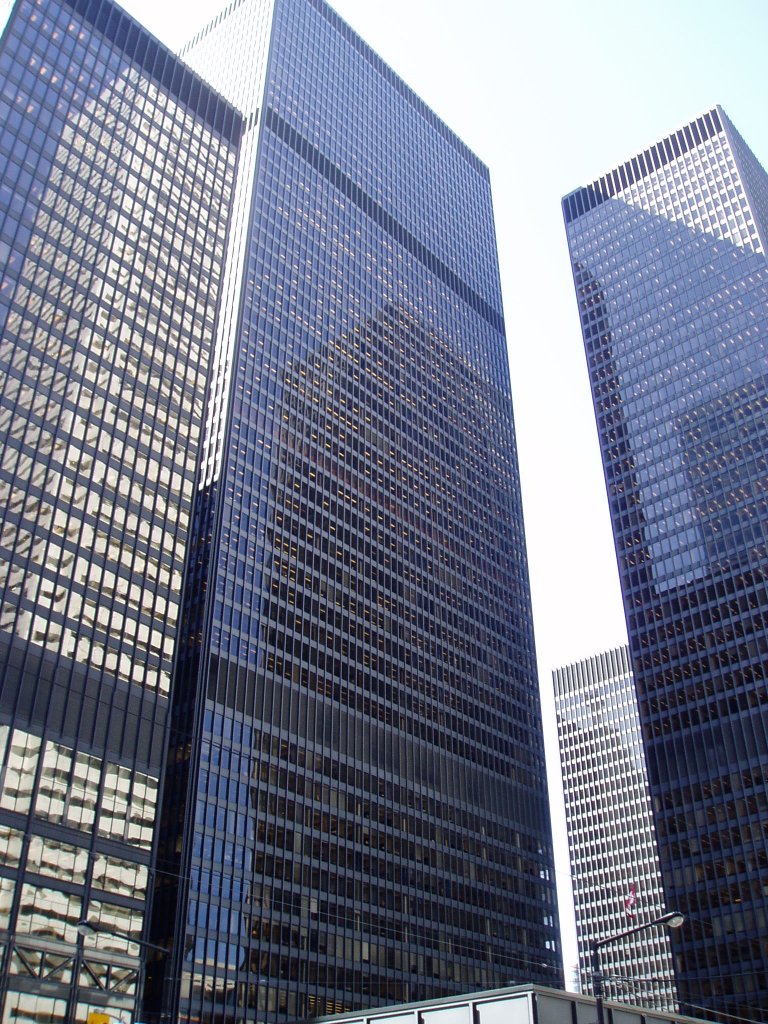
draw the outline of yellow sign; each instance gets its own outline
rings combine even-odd
[[[112,1024],[112,1017],[108,1014],[102,1012],[90,1011],[87,1020],[87,1024]]]

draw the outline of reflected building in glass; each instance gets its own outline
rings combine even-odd
[[[610,502],[667,902],[688,919],[673,939],[681,1008],[764,1020],[768,1011],[767,891],[768,721],[768,340],[768,177],[721,109],[716,108],[562,201]]]
[[[555,670],[553,680],[578,946],[579,992],[592,990],[590,943],[656,918],[666,912],[633,676],[627,647],[621,647]],[[674,1012],[677,1003],[669,932],[662,928],[648,930],[601,949],[600,957],[608,999]]]
[[[322,0],[235,1],[194,39],[182,55],[243,111],[246,123],[211,397],[203,483],[197,506],[174,703],[174,734],[162,807],[160,867],[152,940],[173,946],[174,954],[149,980],[150,1009],[187,1021],[294,1020],[336,1010],[437,996],[515,981],[562,983],[555,887],[525,546],[488,170]]]
[[[3,1021],[86,1021],[89,1009],[102,1007],[114,1014],[134,1012],[140,978],[140,939],[144,924],[160,778],[165,760],[171,677],[227,225],[242,122],[234,110],[109,0],[17,0],[0,41],[0,700],[0,992]],[[77,931],[78,921],[88,920],[105,933],[85,940]]]

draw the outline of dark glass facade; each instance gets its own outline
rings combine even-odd
[[[189,574],[184,647],[175,694],[175,730],[162,813],[162,885],[157,897],[154,940],[172,942],[176,955],[152,982],[152,1007],[185,1021],[284,1020],[525,980],[559,984],[561,971],[546,780],[504,327],[487,169],[320,0],[278,0],[274,4],[232,3],[183,55],[246,110],[251,193],[238,312],[212,384],[211,442],[196,517],[197,539]]]
[[[563,202],[613,522],[668,905],[685,913],[688,921],[674,938],[679,996],[686,1012],[708,1009],[761,1021],[768,1011],[768,922],[766,818],[768,811],[768,453],[768,268],[766,261],[768,178],[722,111],[718,107]]]
[[[141,950],[159,786],[165,758],[170,687],[203,421],[205,390],[241,126],[239,115],[114,5],[104,0],[17,0],[0,42],[0,710],[0,994],[3,1021],[85,1021],[92,1007],[131,1014],[141,979]],[[84,939],[76,928],[83,919],[104,932]]]

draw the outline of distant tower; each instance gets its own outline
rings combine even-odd
[[[0,40],[0,702],[0,995],[2,1020],[86,1022],[89,1008],[135,1014],[144,954],[136,944],[144,925],[160,779],[165,762],[170,688],[189,530],[203,427],[203,409],[241,122],[235,111],[110,0],[17,0]],[[76,927],[83,918],[111,934],[83,940]]]
[[[234,0],[194,38],[182,56],[243,111],[246,120],[206,445],[174,706],[174,736],[162,811],[160,878],[153,939],[174,946],[165,975],[151,977],[151,1009],[194,1021],[294,1020],[339,1010],[432,997],[517,981],[562,984],[544,754],[504,323],[488,169],[322,0]]]
[[[768,1016],[768,845],[765,838],[768,809],[768,270],[768,177],[719,106],[562,201],[605,471],[645,746],[665,891],[669,906],[686,914],[687,922],[673,938],[682,1009],[695,1013],[700,1005],[723,1014],[764,1021]]]
[[[580,991],[591,992],[590,942],[645,922],[665,911],[636,696],[627,648],[622,647],[554,671],[553,678],[578,944]],[[653,928],[602,950],[601,957],[609,999],[674,1011],[676,999],[669,933]]]

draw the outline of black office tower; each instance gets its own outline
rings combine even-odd
[[[0,996],[3,1021],[81,1021],[97,1007],[121,1015],[135,1011],[145,950],[141,948],[160,778],[164,764],[171,678],[218,294],[241,122],[235,111],[109,0],[17,0],[0,41],[0,716]]]
[[[679,995],[683,1010],[765,1021],[768,1012],[768,687],[768,264],[768,177],[720,108],[716,108],[593,183],[564,198],[563,205],[605,470],[647,758],[667,905],[686,914],[687,922],[673,938]]]
[[[327,1012],[446,994],[523,980],[560,984],[561,974],[547,791],[507,358],[488,171],[322,0],[234,1],[182,54],[243,110],[246,122],[218,359],[211,390],[209,430],[174,701],[174,735],[162,812],[160,869],[153,940],[173,947],[164,978],[153,972],[151,1009],[185,1021],[296,1020]]]

